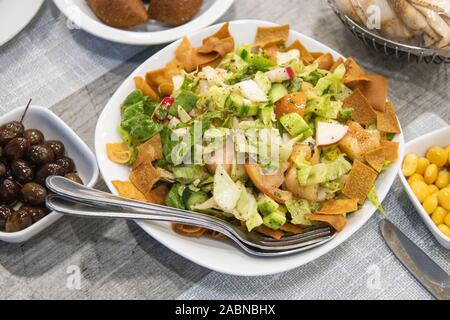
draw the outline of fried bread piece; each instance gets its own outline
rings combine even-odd
[[[98,18],[104,23],[112,27],[121,28],[127,28],[139,25],[148,21],[149,17],[143,2],[140,0],[86,0],[87,4]]]
[[[181,25],[189,21],[196,15],[203,3],[203,0],[151,0],[148,12],[150,17],[151,18],[164,23],[171,26],[176,26]]]

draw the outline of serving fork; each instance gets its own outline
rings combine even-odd
[[[249,233],[228,221],[210,215],[158,205],[126,199],[79,184],[65,178],[57,176],[50,176],[46,181],[48,189],[54,193],[48,196],[46,202],[49,208],[60,213],[81,217],[141,220],[177,223],[200,227],[219,232],[223,234],[233,241],[243,250],[252,255],[264,257],[284,256],[308,250],[324,244],[334,238],[335,233],[329,226],[317,226],[306,229],[299,235],[288,236],[278,240],[267,237],[254,232]]]

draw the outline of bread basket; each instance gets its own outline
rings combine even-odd
[[[330,6],[346,27],[349,30],[368,47],[386,55],[410,62],[425,63],[433,63],[437,64],[446,63],[450,63],[450,51],[440,50],[409,45],[404,44],[388,39],[368,30],[357,23],[344,13],[340,11],[336,5],[334,0],[327,0]]]

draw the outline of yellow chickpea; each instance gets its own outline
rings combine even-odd
[[[449,228],[450,226],[450,213],[449,213],[445,216],[444,221],[444,222]]]
[[[438,206],[438,200],[437,193],[429,195],[425,200],[424,199],[423,206],[425,210],[428,214],[432,214],[436,209]]]
[[[448,211],[450,211],[450,188],[445,188],[441,190],[440,190],[437,195],[438,195],[438,201],[440,206],[441,206]]]
[[[450,227],[446,226],[448,225],[441,224],[439,225],[438,226],[438,227],[444,234],[445,235],[448,237],[450,237]]]
[[[433,184],[436,180],[437,179],[439,170],[436,164],[432,163],[427,168],[424,175],[424,181],[428,184]]]
[[[418,160],[419,160],[418,156],[414,154],[409,154],[405,157],[402,168],[403,174],[407,177],[411,176],[412,175],[416,172],[418,164]]]
[[[408,182],[410,185],[415,181],[424,181],[424,177],[421,175],[417,173],[415,173],[409,177]]]
[[[448,162],[450,165],[450,147],[449,145],[446,149],[447,152],[449,156]]]
[[[443,167],[448,161],[448,154],[447,150],[444,149],[439,147],[433,147],[428,150],[426,157],[430,160],[431,163],[435,164],[439,167]]]
[[[432,194],[439,192],[439,189],[436,185],[432,184],[433,185],[429,185],[429,187],[428,187],[431,195]]]
[[[431,216],[432,220],[436,225],[443,224],[445,218],[448,213],[445,209],[441,207],[437,207]]]
[[[435,182],[435,185],[440,189],[442,189],[446,187],[449,183],[450,179],[449,174],[450,173],[445,170],[441,170],[443,171],[440,171],[437,178]]]
[[[416,174],[417,173],[423,176],[427,167],[429,166],[430,162],[427,158],[421,157],[418,161],[418,165],[416,170]]]
[[[411,188],[417,197],[421,204],[422,203],[423,203],[426,198],[430,195],[430,191],[427,184],[425,182],[421,181],[416,181],[411,184]]]

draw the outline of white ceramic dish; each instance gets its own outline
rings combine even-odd
[[[449,145],[450,137],[450,126],[446,127],[420,137],[409,142],[405,146],[405,154],[416,154],[420,156],[425,155],[428,149],[433,146],[447,147]],[[450,239],[442,233],[434,223],[429,215],[425,210],[420,202],[417,198],[409,185],[408,182],[400,170],[399,174],[401,181],[408,195],[418,212],[423,221],[441,245],[450,250]]]
[[[133,45],[148,45],[168,43],[183,37],[212,24],[222,16],[230,7],[235,0],[205,0],[200,10],[194,18],[186,24],[176,27],[169,27],[153,21],[138,27],[130,29],[120,29],[111,27],[106,25],[99,20],[88,6],[85,0],[54,0],[54,2],[61,11],[76,25],[88,32],[98,37],[115,42]]]
[[[35,128],[41,130],[44,134],[47,140],[57,139],[63,142],[66,149],[66,154],[74,160],[79,175],[85,184],[92,187],[97,182],[99,173],[97,163],[94,155],[89,148],[68,125],[51,111],[46,108],[38,106],[30,106],[23,123],[26,129],[31,128]],[[0,239],[6,242],[17,243],[25,242],[58,220],[62,215],[55,212],[51,212],[45,217],[24,230],[12,233],[0,232]],[[24,111],[25,107],[20,107],[0,117],[0,124],[20,119]]]
[[[0,0],[0,46],[7,42],[23,30],[38,12],[45,0],[23,0],[19,1],[15,0]]]
[[[376,210],[372,204],[366,203],[362,209],[355,213],[350,215],[347,226],[333,240],[322,246],[313,249],[309,251],[286,257],[264,259],[247,255],[235,247],[229,242],[222,242],[209,239],[194,239],[183,237],[173,232],[169,224],[165,223],[151,223],[137,222],[144,230],[171,250],[200,265],[224,273],[246,276],[252,276],[273,274],[289,270],[305,264],[325,254],[339,245],[357,231],[372,215]],[[121,140],[117,132],[117,126],[120,121],[120,114],[119,107],[127,95],[135,89],[133,79],[137,75],[143,76],[148,71],[162,67],[174,57],[174,52],[180,42],[178,41],[168,46],[147,60],[128,77],[112,97],[104,109],[97,124],[95,142],[97,160],[102,174],[111,192],[118,194],[110,181],[115,180],[128,180],[129,169],[111,162],[107,158],[105,144]],[[236,45],[253,42],[258,27],[275,25],[268,22],[248,20],[230,22],[230,30],[236,41]],[[382,201],[387,194],[395,178],[400,167],[400,161],[392,166],[378,178],[376,185],[379,197]],[[342,57],[337,52],[310,38],[295,31],[291,31],[289,42],[298,39],[311,51],[317,51],[330,52],[335,58]],[[202,39],[214,33],[222,25],[215,25],[190,35],[190,39],[195,46],[201,45]],[[398,135],[395,140],[400,142],[400,160],[403,156],[404,135]]]

